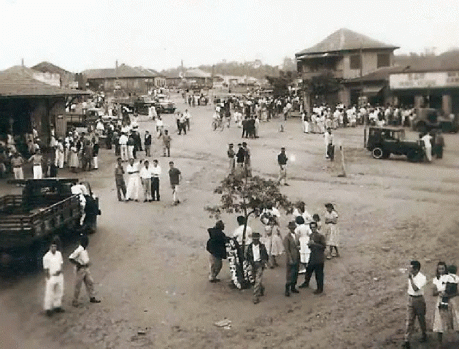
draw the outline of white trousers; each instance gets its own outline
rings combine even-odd
[[[94,169],[98,169],[98,158],[99,157],[95,156],[93,158],[93,167]]]
[[[138,174],[129,175],[127,186],[126,199],[126,200],[130,199],[137,200],[139,199],[139,195],[141,188],[141,182],[139,174]]]
[[[61,307],[64,290],[64,280],[62,272],[59,276],[52,276],[48,279],[46,279],[45,289],[44,306],[44,310],[51,310],[55,308]]]
[[[125,144],[121,144],[120,147],[120,153],[122,161],[127,161],[128,159],[127,145]]]
[[[40,165],[33,165],[33,171],[34,179],[42,179],[43,175],[42,166]]]
[[[175,202],[179,201],[178,193],[179,189],[179,185],[171,185],[172,188],[173,200]]]
[[[133,145],[129,145],[127,146],[128,152],[128,159],[134,158],[134,147]]]
[[[64,168],[64,153],[62,152],[57,152],[56,157],[55,165],[61,169]]]
[[[432,147],[425,147],[425,151],[426,157],[429,163],[430,162],[432,161]]]
[[[304,121],[303,124],[303,132],[305,133],[309,133],[309,123],[308,121]]]
[[[24,179],[23,171],[22,167],[18,167],[16,168],[17,167],[13,168],[14,178],[17,179]]]

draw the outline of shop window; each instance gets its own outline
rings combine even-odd
[[[386,53],[382,53],[384,54],[377,54],[377,68],[386,67],[390,66],[390,54]]]
[[[351,55],[350,58],[350,69],[354,70],[356,69],[360,69],[361,67],[361,59],[360,55]]]

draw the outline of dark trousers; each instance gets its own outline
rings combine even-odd
[[[126,187],[124,179],[117,179],[116,182],[117,194],[119,202],[120,201],[126,199]],[[121,193],[124,196],[122,197],[121,198]]]
[[[308,286],[313,273],[315,274],[316,281],[317,285],[317,289],[320,291],[323,291],[324,285],[324,263],[319,263],[321,264],[308,264],[308,265],[306,269],[305,280],[305,284]]]
[[[159,178],[157,177],[152,177],[151,180],[151,187],[152,199],[155,200],[159,201],[160,200],[159,185]]]
[[[286,286],[290,286],[293,288],[295,287],[297,283],[299,267],[299,263],[289,264],[287,263],[286,283]]]

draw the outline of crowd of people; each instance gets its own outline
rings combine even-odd
[[[299,273],[305,273],[305,279],[298,288],[305,288],[309,287],[311,276],[315,275],[317,288],[314,294],[321,294],[324,290],[324,260],[339,257],[338,251],[340,236],[338,225],[338,215],[332,203],[327,203],[323,227],[319,214],[312,215],[306,210],[304,202],[298,202],[283,233],[280,223],[281,213],[273,204],[267,204],[260,215],[260,220],[264,227],[262,233],[253,231],[244,216],[237,216],[238,227],[230,236],[224,233],[225,225],[221,220],[217,221],[214,227],[208,229],[209,237],[207,244],[207,250],[210,255],[210,265],[209,280],[212,284],[221,280],[217,278],[223,266],[222,259],[228,259],[232,287],[240,289],[253,286],[253,301],[256,305],[265,293],[265,289],[262,282],[264,269],[278,267],[278,257],[285,255],[286,271],[285,296],[289,297],[293,293],[299,293],[297,286]]]

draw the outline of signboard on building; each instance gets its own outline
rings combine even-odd
[[[443,88],[454,87],[459,88],[459,71],[451,71],[447,72],[434,72],[412,73],[391,74],[389,78],[390,88],[395,90],[402,89],[415,89],[438,88]]]

